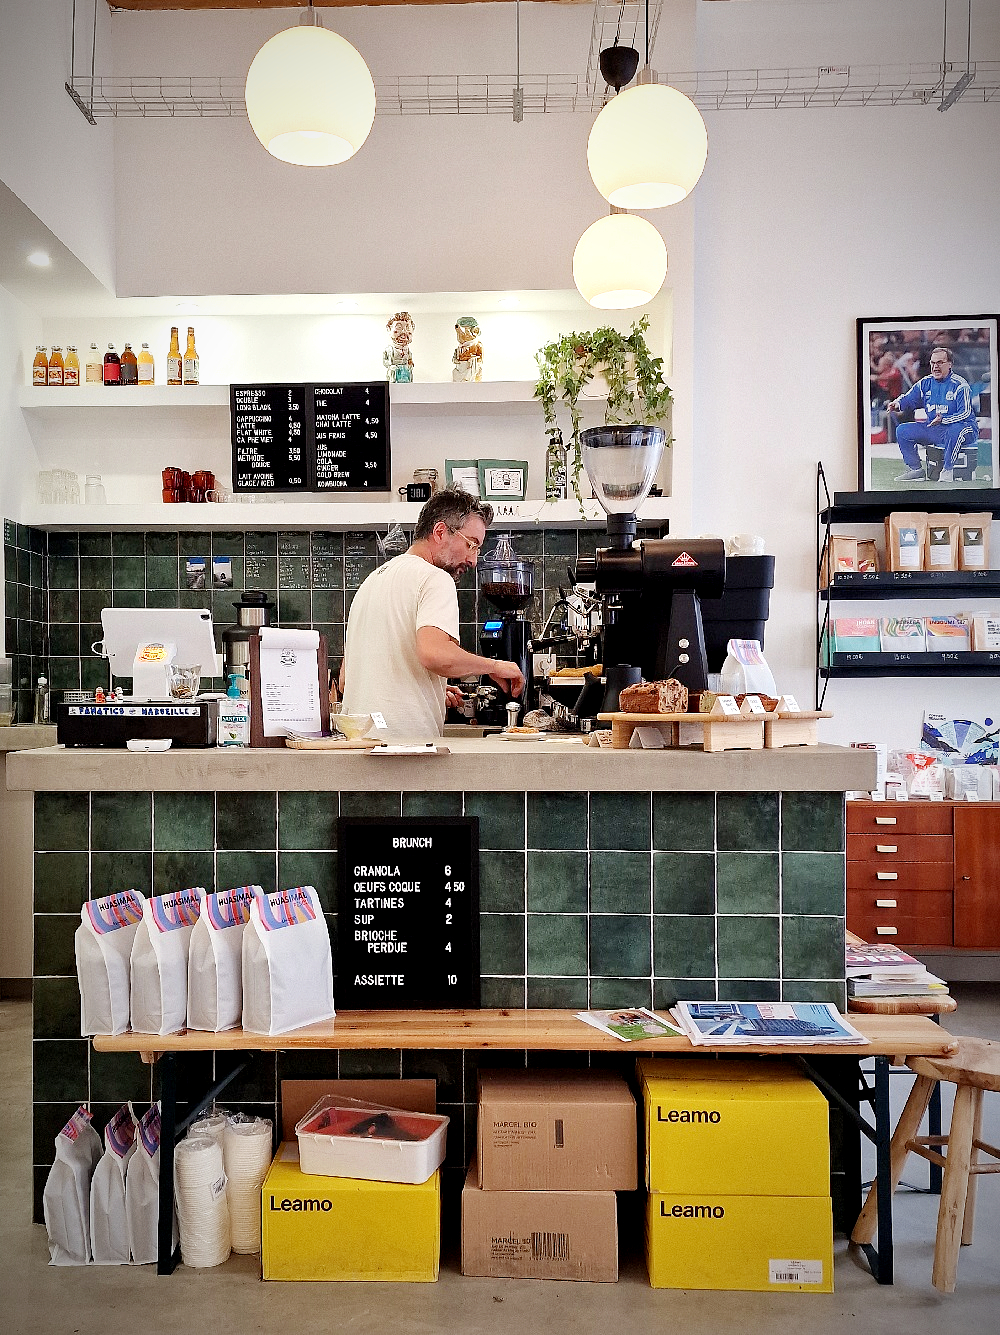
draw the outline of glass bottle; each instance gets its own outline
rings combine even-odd
[[[188,327],[186,347],[183,360],[183,385],[199,385],[200,361],[195,346],[194,327]]]
[[[47,375],[47,384],[51,386],[56,385],[60,387],[63,383],[63,377],[64,365],[61,348],[54,345],[48,362]]]
[[[152,386],[154,382],[154,359],[147,342],[143,342],[138,357],[138,382],[140,386]]]
[[[138,383],[138,373],[137,360],[129,342],[126,341],[120,363],[120,384],[133,386]]]
[[[102,482],[101,475],[87,475],[84,490],[84,499],[86,504],[107,504],[106,492]]]
[[[92,343],[86,359],[85,379],[87,384],[103,384],[103,362],[96,343]]]
[[[47,375],[48,361],[45,346],[36,344],[36,352],[33,364],[32,377],[33,386],[45,386],[47,382]]]
[[[170,342],[167,360],[167,385],[182,385],[182,361],[179,347],[178,334],[178,327],[174,326],[171,330]]]
[[[64,361],[63,382],[64,386],[80,386],[80,365],[76,345],[67,345],[67,354]]]
[[[114,344],[108,344],[108,351],[105,355],[103,366],[103,384],[117,386],[120,382],[120,359],[114,348]]]
[[[35,724],[41,724],[48,723],[50,713],[49,704],[50,700],[47,677],[39,676],[35,690],[33,718]]]

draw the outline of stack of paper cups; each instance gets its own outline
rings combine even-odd
[[[272,1130],[270,1119],[255,1118],[248,1120],[230,1120],[224,1132],[223,1145],[233,1252],[251,1254],[261,1251],[261,1190],[271,1159]]]
[[[206,1136],[189,1136],[178,1144],[175,1153],[175,1194],[182,1260],[185,1265],[195,1268],[205,1268],[219,1265],[227,1259],[231,1251],[229,1213],[226,1195],[226,1183],[222,1145]]]
[[[203,1114],[189,1128],[188,1135],[193,1138],[198,1137],[205,1137],[221,1144],[229,1119],[225,1113],[216,1112]]]

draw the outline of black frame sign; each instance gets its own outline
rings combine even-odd
[[[382,380],[374,383],[239,385],[230,386],[233,492],[390,491],[390,452],[388,383]]]
[[[479,820],[473,817],[341,818],[338,823],[338,913],[336,1003],[339,1009],[478,1008],[480,1004],[479,939]]]

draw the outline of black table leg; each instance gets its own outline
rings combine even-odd
[[[170,1275],[175,1268],[177,1260],[173,1244],[174,1192],[174,1153],[176,1134],[176,1058],[172,1052],[161,1054],[159,1061],[161,1116],[161,1131],[159,1170],[157,1275]]]
[[[889,1090],[889,1057],[879,1055],[875,1060],[875,1094],[874,1098],[878,1227],[878,1252],[875,1276],[879,1284],[891,1285],[893,1280],[892,1192],[890,1162],[891,1124]]]

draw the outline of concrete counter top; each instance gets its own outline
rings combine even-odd
[[[15,790],[54,791],[492,791],[751,791],[772,792],[869,790],[875,785],[875,753],[830,745],[710,754],[698,750],[616,751],[585,746],[577,737],[552,737],[540,742],[515,742],[495,736],[482,738],[446,737],[447,755],[380,757],[361,752],[232,749],[174,750],[164,753],[137,753],[115,749],[68,749],[56,746],[9,755],[7,762],[7,788]]]
[[[9,726],[0,727],[0,753],[8,753],[22,750],[54,746],[56,739],[56,728],[54,724],[17,724]]]

